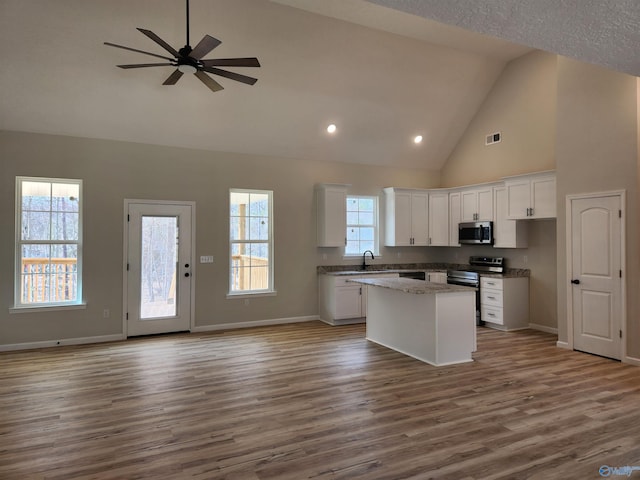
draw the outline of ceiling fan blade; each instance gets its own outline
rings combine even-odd
[[[179,79],[180,79],[183,74],[184,73],[177,69],[163,82],[163,85],[175,85]]]
[[[140,28],[136,29],[145,35],[155,42],[177,58],[181,55],[172,47],[153,32],[152,31]]]
[[[221,41],[215,38],[208,35],[205,35],[198,44],[194,47],[189,56],[197,60],[201,59],[201,58],[209,53],[215,48],[221,44]]]
[[[120,45],[108,42],[104,42],[104,44],[110,46],[127,50],[148,55],[167,60],[173,60],[175,59],[171,58],[159,55],[153,53],[140,50]]]
[[[175,64],[171,63],[150,63],[148,64],[133,64],[117,65],[117,67],[125,69],[142,68],[147,67],[168,66],[175,66]]]
[[[210,73],[228,78],[237,81],[247,84],[252,85],[256,83],[258,79],[220,69],[211,67],[204,67],[203,70]]]
[[[194,75],[198,78],[209,88],[214,92],[222,90],[224,88],[219,83],[207,75],[203,72],[199,70]]]
[[[257,58],[253,57],[248,58],[238,58],[216,59],[209,59],[201,60],[202,64],[208,67],[217,66],[225,66],[248,67],[260,67],[260,64]]]

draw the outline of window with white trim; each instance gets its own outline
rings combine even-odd
[[[14,306],[18,308],[25,307],[39,307],[82,304],[82,180],[26,177],[16,177],[16,237]]]
[[[346,230],[346,239],[345,256],[361,256],[366,250],[370,250],[376,255],[378,255],[378,197],[374,196],[347,196],[346,203],[346,217],[347,221]]]
[[[273,192],[264,190],[230,189],[230,275],[229,294],[256,294],[273,292],[273,221]]]

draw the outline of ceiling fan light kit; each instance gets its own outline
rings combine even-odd
[[[206,73],[213,74],[246,84],[253,85],[257,82],[256,78],[221,69],[215,67],[261,67],[258,59],[254,57],[215,59],[202,59],[214,49],[221,44],[221,41],[206,34],[195,47],[191,47],[189,37],[189,0],[186,0],[186,45],[179,50],[176,50],[152,31],[141,28],[136,29],[142,33],[171,54],[173,58],[104,41],[105,45],[123,49],[147,55],[166,60],[166,62],[154,63],[116,65],[120,68],[126,69],[169,66],[176,68],[162,85],[175,85],[185,72],[193,74],[211,90],[215,92],[223,89],[222,85]]]

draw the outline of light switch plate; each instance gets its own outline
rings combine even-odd
[[[200,263],[213,263],[214,259],[215,258],[211,255],[202,255],[204,256],[200,256]]]

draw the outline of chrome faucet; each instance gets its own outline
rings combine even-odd
[[[366,270],[367,265],[366,264],[366,255],[368,252],[371,256],[371,259],[374,260],[375,258],[373,253],[371,250],[367,250],[363,253],[363,257],[362,270]]]

